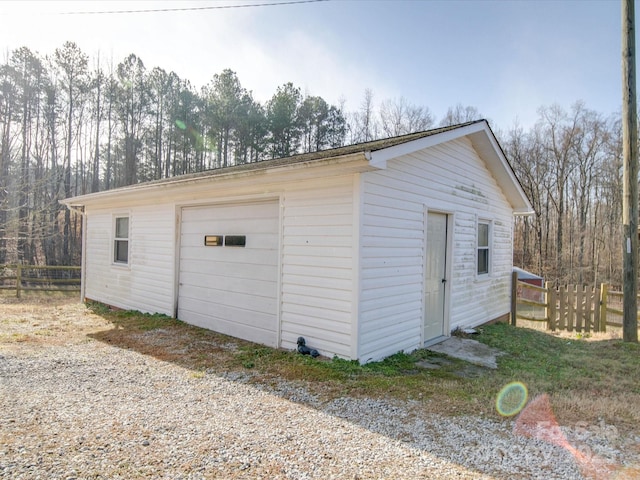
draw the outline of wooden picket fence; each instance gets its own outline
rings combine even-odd
[[[16,298],[20,298],[23,291],[47,291],[80,292],[81,279],[80,275],[81,267],[77,266],[50,266],[10,264],[0,265],[0,290],[16,290]]]
[[[598,287],[591,287],[571,285],[555,288],[547,281],[544,287],[535,286],[518,280],[515,272],[512,278],[512,297],[511,318],[512,324],[516,325],[518,320],[544,323],[549,331],[561,330],[581,332],[606,332],[608,326],[622,328],[622,293],[610,290],[609,284],[602,284]]]

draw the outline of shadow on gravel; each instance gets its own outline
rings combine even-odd
[[[312,358],[292,351],[273,349],[186,324],[162,315],[147,315],[134,312],[111,310],[95,304],[91,309],[111,324],[112,328],[88,334],[90,338],[118,348],[130,350],[192,370],[194,380],[210,374],[230,381],[245,384],[287,400],[349,422],[354,425],[419,450],[434,458],[439,458],[456,466],[457,478],[510,478],[492,472],[490,477],[473,467],[485,463],[470,459],[466,461],[446,453],[454,450],[449,443],[458,441],[453,437],[436,449],[433,445],[450,428],[444,418],[431,420],[433,429],[424,424],[423,415],[460,413],[453,402],[438,401],[439,405],[437,413],[430,410],[436,396],[425,388],[425,382],[431,378],[433,389],[440,381],[458,385],[463,390],[465,381],[485,375],[486,370],[455,359],[444,360],[444,356],[425,351],[421,360],[443,360],[437,369],[421,367],[413,358],[403,358],[405,362],[400,366],[392,362],[364,367],[355,362],[322,357]],[[429,432],[424,441],[415,434],[417,430]],[[477,420],[481,423],[471,428],[482,431],[482,419]]]
[[[134,350],[144,355],[148,355],[162,361],[171,362],[196,371],[201,371],[215,369],[216,373],[222,372],[236,364],[233,353],[244,343],[248,349],[250,344],[187,324],[161,315],[143,315],[136,312],[110,311],[106,314],[97,308],[95,312],[112,324],[113,328],[89,334],[90,338],[121,348]]]
[[[187,324],[163,315],[150,315],[137,312],[111,310],[99,304],[89,306],[93,311],[112,324],[113,328],[88,335],[96,340],[122,348],[130,349],[199,372],[247,378],[253,383],[263,383],[271,385],[279,380],[304,384],[312,393],[329,399],[347,395],[386,398],[423,400],[443,397],[437,413],[465,414],[463,406],[468,405],[468,381],[486,378],[494,374],[488,369],[424,349],[410,354],[397,354],[382,361],[360,366],[358,362],[322,357],[314,358],[284,349],[274,349]],[[475,414],[479,412],[477,404],[468,412]],[[491,411],[493,405],[489,405],[486,411]]]
[[[441,354],[423,350],[409,354],[397,354],[382,361],[362,366],[355,362],[320,357],[316,359],[289,351],[273,349],[186,324],[162,315],[148,315],[135,312],[110,310],[101,305],[89,305],[91,309],[111,324],[112,328],[91,333],[91,338],[119,348],[129,349],[192,370],[194,379],[213,375],[235,382],[249,385],[284,399],[335,417],[460,467],[466,471],[460,478],[553,478],[578,478],[575,463],[562,450],[551,444],[543,445],[512,434],[510,421],[501,420],[495,415],[493,394],[504,381],[506,373],[481,367]]]

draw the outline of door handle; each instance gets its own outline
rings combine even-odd
[[[443,284],[447,282],[446,278],[443,278],[441,281]]]

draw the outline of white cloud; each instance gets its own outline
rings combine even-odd
[[[266,51],[255,38],[250,39],[246,46],[247,51],[257,52],[250,56],[245,56],[245,60],[258,57],[262,61],[255,63],[247,62],[241,67],[242,73],[240,77],[245,83],[256,83],[255,91],[257,97],[266,100],[265,95],[272,95],[278,86],[290,81],[307,93],[321,96],[331,103],[337,103],[342,96],[351,99],[359,99],[367,86],[375,87],[367,82],[381,83],[372,72],[363,71],[357,65],[348,63],[340,57],[339,52],[330,50],[327,46],[320,43],[307,33],[297,29],[282,36],[276,51]]]

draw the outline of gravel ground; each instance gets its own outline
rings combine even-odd
[[[378,400],[345,398],[325,402],[311,395],[301,386],[283,382],[261,387],[249,382],[250,377],[242,374],[222,376],[193,370],[84,337],[83,341],[56,344],[0,343],[0,479],[124,479],[141,478],[194,479],[209,478],[356,479],[387,478],[526,479],[637,478],[639,436],[619,435],[613,426],[563,427],[560,436],[538,440],[513,433],[513,422],[469,417],[445,417],[422,412],[418,402],[391,403]],[[607,466],[598,470],[593,465]]]

